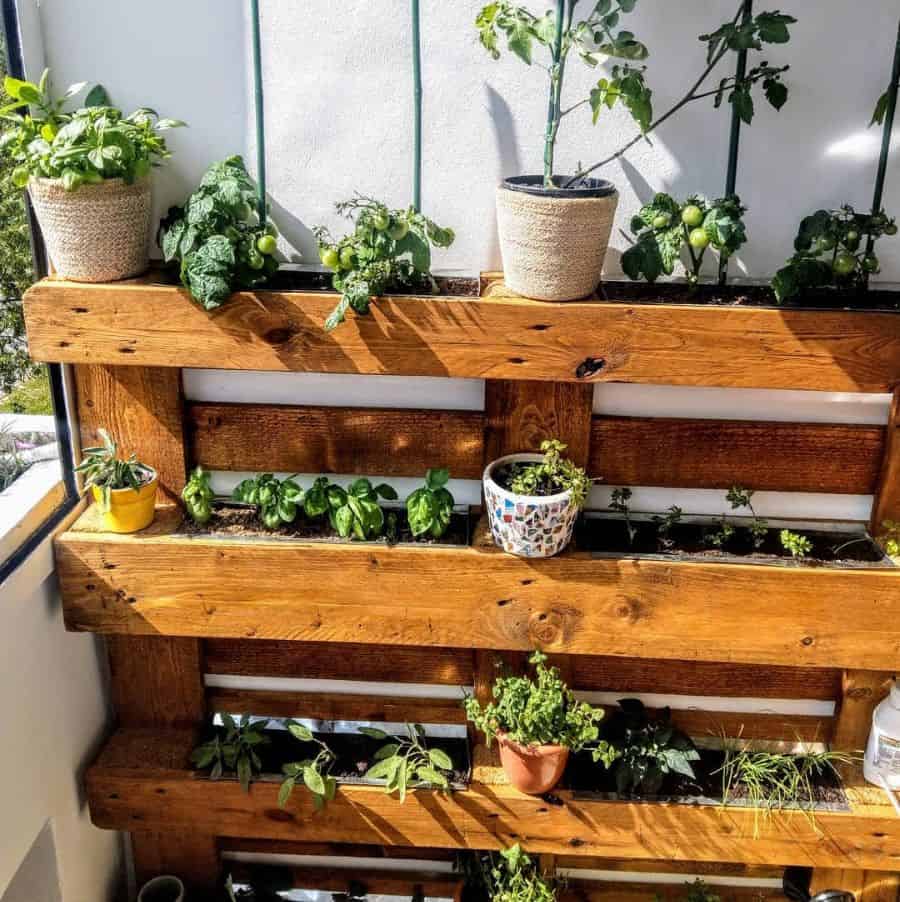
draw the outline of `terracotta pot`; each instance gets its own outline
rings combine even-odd
[[[561,779],[567,764],[569,755],[569,748],[561,745],[527,746],[508,739],[504,734],[498,734],[498,741],[502,766],[512,785],[521,792],[533,795],[541,795],[553,789]]]

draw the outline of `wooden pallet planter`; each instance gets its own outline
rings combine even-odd
[[[561,791],[558,805],[522,796],[498,781],[483,759],[473,789],[446,797],[416,792],[404,806],[372,787],[344,787],[335,803],[316,816],[302,793],[281,812],[274,783],[258,783],[247,796],[233,782],[210,784],[185,766],[193,738],[209,712],[240,707],[260,714],[460,722],[460,710],[444,700],[204,687],[204,673],[470,685],[483,697],[497,652],[517,667],[532,644],[547,646],[576,690],[836,700],[835,714],[815,717],[674,711],[675,723],[698,738],[716,732],[767,740],[816,739],[850,751],[864,744],[872,711],[900,657],[900,631],[892,615],[900,573],[595,557],[575,549],[553,560],[528,562],[500,554],[480,533],[472,547],[449,549],[234,541],[173,536],[179,512],[162,510],[154,528],[133,537],[97,533],[91,511],[56,543],[68,627],[106,634],[119,727],[87,777],[92,816],[99,825],[132,831],[137,876],[176,870],[198,887],[211,884],[228,844],[336,847],[496,848],[517,838],[541,855],[638,869],[656,862],[710,869],[813,865],[818,887],[849,885],[867,902],[896,897],[900,870],[900,824],[878,791],[851,780],[852,811],[818,814],[819,834],[802,814],[774,817],[754,841],[752,811],[588,800]],[[447,465],[456,477],[477,479],[487,461],[555,435],[568,443],[572,458],[611,484],[724,489],[735,483],[761,490],[875,495],[871,525],[900,517],[900,316],[890,312],[726,307],[600,301],[550,305],[511,297],[500,282],[485,277],[481,298],[387,298],[329,335],[320,327],[335,298],[327,292],[261,291],[240,294],[211,316],[153,276],[103,287],[43,281],[25,298],[29,339],[35,359],[74,363],[82,442],[93,442],[101,425],[159,470],[167,502],[175,501],[190,467],[420,477],[426,466]],[[184,402],[182,368],[486,377],[484,412],[358,409]],[[608,416],[593,411],[593,383],[600,381],[895,393],[888,427]],[[650,899],[648,888],[578,891],[583,898]]]

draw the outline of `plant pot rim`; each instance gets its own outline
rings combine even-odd
[[[490,484],[498,494],[507,499],[536,504],[548,504],[566,501],[571,499],[571,489],[552,495],[522,495],[505,488],[495,481],[492,474],[496,468],[506,463],[526,462],[535,463],[543,460],[544,454],[533,452],[523,452],[503,456],[488,464],[483,473],[483,481]]]
[[[146,489],[151,486],[158,483],[158,472],[152,467],[147,466],[143,468],[150,478],[136,489],[130,487],[110,489],[111,496],[116,496],[122,493],[140,491]],[[92,486],[92,488],[96,488],[101,491],[103,487]]]
[[[102,190],[106,188],[114,188],[125,187],[129,188],[142,187],[150,182],[151,174],[149,173],[136,179],[130,183],[126,183],[123,177],[104,178],[101,182],[82,184],[72,191],[68,191],[65,193],[73,195],[87,189]],[[30,176],[28,185],[37,184],[49,187],[58,187],[64,190],[62,178]]]
[[[570,751],[568,746],[557,744],[524,744],[516,741],[509,738],[508,734],[502,731],[497,731],[496,735],[498,742],[510,748],[521,755],[534,756],[548,756]]]
[[[500,187],[505,190],[547,198],[568,199],[578,199],[583,198],[592,199],[610,197],[617,194],[617,190],[614,184],[608,180],[591,178],[587,177],[581,180],[579,187],[567,188],[561,186],[569,180],[570,176],[553,176],[555,188],[546,188],[543,183],[543,175],[520,175],[505,178]]]

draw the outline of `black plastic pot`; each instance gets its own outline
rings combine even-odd
[[[544,186],[544,180],[542,175],[521,175],[504,179],[502,185],[509,190],[534,195],[546,197],[573,198],[595,198],[609,196],[616,193],[615,186],[607,180],[588,178],[581,179],[571,188],[561,187],[572,178],[568,176],[554,176],[553,180],[556,187],[548,188]]]

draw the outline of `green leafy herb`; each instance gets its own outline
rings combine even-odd
[[[750,511],[752,519],[747,528],[755,548],[760,548],[764,543],[769,530],[767,521],[758,517],[752,505],[752,498],[755,492],[734,484],[726,494],[726,500],[730,503],[733,510],[746,508]]]
[[[871,249],[881,236],[895,236],[898,230],[895,220],[882,211],[872,214],[858,213],[848,204],[837,210],[819,210],[802,220],[794,243],[795,253],[772,279],[771,285],[779,302],[803,295],[807,291],[830,286],[842,289],[858,289],[865,286],[869,276],[880,272],[880,262]]]
[[[262,732],[268,725],[268,721],[254,721],[246,714],[238,721],[229,714],[221,714],[225,732],[224,736],[217,733],[211,740],[196,747],[192,752],[191,760],[199,770],[211,769],[209,775],[212,780],[217,780],[226,774],[236,774],[244,790],[248,792],[252,779],[260,773],[262,764],[256,750],[260,746],[271,742]]]
[[[396,737],[376,728],[360,727],[359,731],[370,738],[389,741],[375,753],[375,762],[365,774],[366,778],[375,780],[385,779],[385,792],[390,794],[396,791],[401,802],[405,801],[407,789],[428,786],[443,790],[450,789],[449,777],[453,771],[453,763],[446,751],[436,748],[427,748],[425,731],[420,724],[406,725],[408,737]]]
[[[288,720],[283,723],[292,736],[300,742],[313,745],[316,752],[314,756],[301,761],[284,764],[282,770],[285,776],[278,793],[278,803],[281,808],[285,807],[297,783],[301,782],[311,793],[317,810],[321,810],[327,802],[334,799],[337,789],[337,781],[329,772],[337,758],[326,743],[316,737],[308,727],[294,720]]]
[[[452,244],[455,236],[452,230],[440,227],[411,207],[406,210],[392,210],[377,200],[357,194],[353,199],[336,205],[337,211],[348,218],[355,219],[353,232],[336,240],[325,227],[314,228],[322,263],[334,272],[332,283],[334,288],[341,293],[341,299],[324,324],[326,330],[331,331],[344,321],[350,308],[358,314],[368,314],[371,299],[393,290],[426,290],[436,293],[437,285],[431,274],[431,247],[446,248]]]
[[[446,487],[450,473],[445,469],[429,469],[426,474],[425,486],[415,490],[407,499],[406,506],[409,525],[414,536],[429,535],[436,539],[443,536],[450,524],[455,499]]]
[[[525,853],[519,844],[519,843],[496,854],[488,853],[479,857],[480,872],[479,881],[491,902],[556,902],[559,881],[555,877],[541,873],[537,861]]]
[[[385,526],[385,514],[378,502],[379,497],[388,500],[396,500],[398,496],[395,490],[387,484],[380,484],[374,487],[368,479],[361,478],[354,481],[347,490],[335,485],[330,485],[326,490],[329,520],[333,528],[344,538],[354,537],[360,540],[370,540],[382,536]]]
[[[721,902],[721,897],[713,892],[701,878],[697,878],[694,882],[688,885],[688,892],[684,902]]]
[[[557,667],[546,667],[546,655],[536,650],[529,659],[534,668],[534,678],[526,676],[500,676],[495,680],[492,690],[493,701],[484,706],[472,696],[465,700],[466,715],[485,736],[488,744],[500,733],[523,745],[563,745],[575,752],[590,748],[595,761],[603,761],[608,767],[616,755],[608,743],[599,739],[599,725],[604,715],[604,710],[578,701],[562,679]]]
[[[671,275],[677,262],[683,259],[686,250],[685,267],[688,282],[692,289],[698,284],[707,247],[715,249],[723,260],[729,259],[746,241],[746,229],[742,218],[746,210],[736,195],[711,201],[700,195],[691,195],[682,205],[668,194],[658,193],[650,204],[645,205],[631,221],[631,228],[637,239],[622,255],[622,269],[633,281],[643,277],[649,282],[655,282],[662,274]]]
[[[511,469],[513,474],[510,483],[510,490],[516,494],[528,496],[558,494],[566,491],[570,492],[572,501],[579,509],[585,504],[591,485],[591,480],[586,474],[584,470],[562,455],[568,446],[555,439],[542,441],[540,448],[543,458],[540,462],[527,464],[513,464]]]
[[[891,557],[896,557],[900,556],[900,522],[887,519],[881,523],[881,533],[878,538],[886,554]]]
[[[657,540],[659,545],[662,550],[669,550],[674,547],[675,542],[672,534],[681,521],[683,514],[683,509],[676,505],[671,505],[664,515],[653,515],[652,522],[656,525],[657,531]]]
[[[212,518],[212,502],[214,495],[210,483],[210,473],[200,466],[196,466],[182,492],[182,497],[189,515],[193,521],[201,525],[206,524]]]
[[[65,189],[71,191],[83,185],[99,183],[106,179],[120,178],[129,184],[149,174],[152,167],[171,155],[160,132],[184,125],[180,120],[160,119],[155,111],[142,107],[128,116],[110,105],[105,91],[98,86],[87,97],[85,106],[72,112],[65,112],[67,102],[88,88],[86,82],[70,86],[60,99],[53,99],[49,89],[49,71],[45,70],[38,84],[6,76],[4,83],[5,91],[14,101],[0,109],[0,117],[14,124],[0,139],[0,150],[17,164],[10,177],[17,187],[25,187],[30,178],[60,179]],[[22,106],[30,106],[28,113],[22,110]]]
[[[637,529],[630,520],[630,509],[628,504],[633,494],[631,489],[626,487],[619,487],[612,491],[609,509],[623,515],[629,545],[632,545],[637,534]]]
[[[704,536],[704,541],[711,546],[717,548],[723,548],[728,544],[735,534],[736,530],[727,520],[726,516],[724,514],[718,522],[718,529],[706,532]]]
[[[804,558],[812,552],[813,546],[811,541],[806,537],[802,535],[783,528],[780,532],[780,541],[784,550],[789,552],[793,558],[799,560]]]
[[[84,458],[75,471],[85,474],[85,488],[95,486],[101,489],[102,498],[101,507],[105,512],[110,509],[111,491],[130,488],[137,491],[152,480],[155,474],[152,468],[138,461],[134,452],[126,459],[118,458],[118,447],[106,430],[101,428],[98,432],[103,442],[103,446],[84,448]]]
[[[194,299],[208,310],[217,309],[235,290],[252,288],[263,283],[277,271],[278,263],[273,255],[277,230],[271,220],[265,226],[260,222],[255,205],[256,189],[240,156],[233,156],[210,166],[197,189],[182,207],[172,206],[159,226],[159,242],[166,262],[180,261],[181,280]]]
[[[690,762],[699,760],[700,756],[690,738],[672,726],[670,711],[666,707],[655,718],[650,718],[643,703],[637,699],[621,699],[619,703],[619,710],[610,716],[604,728],[604,736],[616,754],[614,769],[618,793],[623,794],[630,792],[648,795],[656,794],[660,789],[666,776],[672,773],[693,779],[695,775]]]
[[[303,499],[303,489],[290,477],[282,481],[272,474],[267,473],[242,481],[233,491],[234,500],[257,506],[260,518],[267,528],[275,529],[293,522],[296,518]]]

